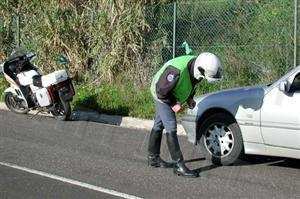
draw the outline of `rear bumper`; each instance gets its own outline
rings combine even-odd
[[[196,117],[192,115],[185,115],[182,119],[181,123],[184,129],[187,134],[188,138],[188,141],[194,144],[196,144]]]

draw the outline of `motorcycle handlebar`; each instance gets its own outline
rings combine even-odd
[[[32,60],[34,57],[38,56],[34,53],[28,53],[27,55],[26,53],[26,57],[28,60]]]

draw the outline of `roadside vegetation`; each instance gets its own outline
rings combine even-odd
[[[4,100],[4,96],[3,93],[5,89],[6,89],[8,84],[7,83],[4,79],[5,78],[0,78],[0,93],[1,91],[0,96],[0,101],[3,101]]]
[[[99,0],[80,1],[70,0],[54,0],[44,1],[38,0],[26,1],[2,0],[0,4],[0,59],[8,56],[16,45],[17,25],[17,16],[20,16],[20,39],[22,47],[38,54],[38,59],[34,62],[46,73],[62,68],[67,68],[71,73],[75,81],[77,93],[73,103],[74,108],[90,108],[106,113],[146,118],[153,118],[154,108],[149,89],[150,82],[154,73],[164,62],[172,57],[172,40],[173,8],[172,1],[162,0],[151,1]],[[198,88],[198,94],[214,91],[220,89],[271,82],[292,66],[293,46],[292,34],[293,2],[284,0],[248,1],[233,1],[178,1],[176,55],[184,55],[184,49],[180,46],[185,40],[189,43],[195,54],[205,51],[209,51],[215,53],[221,57],[225,70],[225,76],[224,81],[215,85],[209,85],[205,83]],[[0,79],[0,93],[5,88],[3,79]],[[63,58],[68,61],[69,65],[61,64]]]

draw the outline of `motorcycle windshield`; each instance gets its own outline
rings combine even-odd
[[[26,53],[22,51],[18,51],[14,52],[7,58],[6,63],[9,62],[11,62],[17,59],[18,58],[25,57],[26,55]]]

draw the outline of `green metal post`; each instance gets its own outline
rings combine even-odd
[[[175,1],[173,5],[173,58],[175,58],[176,54],[176,27],[177,11],[177,2]]]
[[[296,67],[298,63],[297,62],[297,44],[298,46],[297,41],[297,24],[298,26],[297,22],[298,23],[297,19],[298,13],[298,0],[294,0],[294,67]]]
[[[17,26],[16,29],[17,29],[16,32],[16,41],[17,39],[16,43],[17,42],[16,46],[17,44],[17,48],[20,48],[20,17],[19,13],[17,13],[16,26]]]

